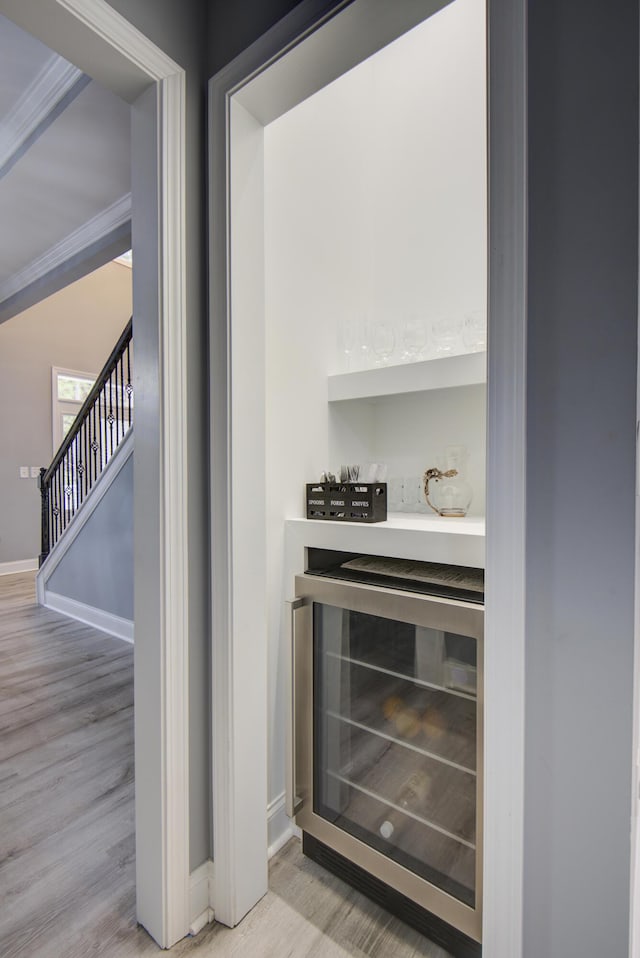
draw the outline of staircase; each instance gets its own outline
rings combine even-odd
[[[41,469],[39,483],[41,494],[41,551],[38,562],[41,567],[90,494],[97,481],[133,426],[132,335],[132,319],[130,319],[103,368],[49,467]]]

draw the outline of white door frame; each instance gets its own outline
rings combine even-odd
[[[483,948],[491,958],[522,958],[522,923],[524,756],[526,327],[526,0],[488,0],[489,200],[489,338],[487,496],[487,597],[485,679],[485,848]],[[267,689],[266,661],[262,653],[252,655],[234,623],[254,597],[240,592],[234,580],[238,536],[233,509],[239,490],[231,468],[243,412],[231,407],[234,327],[231,321],[230,121],[232,97],[249,81],[317,27],[319,3],[306,0],[210,81],[210,190],[210,317],[211,445],[213,648],[212,652],[215,881],[214,904],[217,918],[233,926],[266,888],[266,843],[242,843],[247,810],[257,822],[265,818],[266,784],[263,764],[242,762],[242,756],[255,754],[257,733],[266,721],[261,694],[255,698],[256,680]],[[383,13],[405,15],[420,3],[383,4]],[[362,29],[351,33],[348,42],[362,51]],[[343,51],[335,48],[332,68],[338,77]],[[252,525],[245,508],[252,508],[243,498],[244,524]],[[253,636],[255,653],[261,649],[262,636]],[[294,106],[296,92],[285,84]],[[242,806],[244,819],[233,814]],[[262,886],[254,879],[264,874]]]
[[[157,584],[160,629],[136,656],[135,706],[136,715],[136,862],[138,919],[162,947],[169,947],[189,932],[188,685],[186,407],[185,215],[186,203],[185,153],[185,71],[104,0],[0,0],[0,11],[117,94],[131,102],[154,83],[157,91],[157,201],[158,321],[159,462],[160,580]],[[156,774],[138,775],[140,755],[153,755]],[[149,631],[144,609],[136,608],[136,638]],[[136,449],[135,460],[145,453]]]

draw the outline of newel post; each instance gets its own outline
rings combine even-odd
[[[44,477],[47,471],[43,466],[40,470],[38,485],[41,493],[41,552],[39,556],[39,566],[41,567],[48,555],[50,547],[49,534],[49,483],[44,481]]]

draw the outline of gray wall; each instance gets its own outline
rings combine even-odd
[[[218,0],[209,0],[207,66],[208,75],[212,76],[278,21],[298,5],[299,0]],[[339,4],[340,0],[315,0],[310,17],[310,24],[323,14]]]
[[[0,469],[0,563],[37,558],[40,552],[40,498],[36,479],[21,479],[18,472],[21,465],[48,466],[53,456],[51,367],[56,366],[86,372],[99,372],[131,315],[131,270],[116,264],[107,265],[17,316],[0,324],[0,440],[2,444]]]
[[[211,76],[241,52],[270,27],[297,5],[297,0],[241,0],[231,3],[220,0],[211,0],[209,7],[208,32],[208,71]]]
[[[618,0],[608,3],[549,0],[529,4],[529,115],[528,462],[525,809],[524,958],[624,958],[628,956],[634,609],[634,508],[638,238],[638,4]]]
[[[132,621],[133,611],[133,447],[131,453],[98,505],[46,583],[47,590]],[[115,463],[109,468],[117,468]]]
[[[206,3],[196,0],[110,0],[110,4],[186,70],[187,95],[186,140],[187,196],[186,258],[188,271],[186,279],[187,325],[187,392],[189,431],[187,438],[189,465],[188,513],[189,519],[189,643],[190,701],[190,866],[194,869],[212,854],[211,819],[210,708],[208,526],[208,388],[205,363],[207,358],[204,298],[204,217],[205,203],[204,72]],[[149,487],[148,507],[152,508],[152,498],[158,492],[157,485]],[[135,198],[134,192],[134,253],[136,241]],[[145,299],[146,291],[142,288],[140,295]],[[148,330],[148,335],[153,339],[154,331]]]

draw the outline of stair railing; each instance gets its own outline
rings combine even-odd
[[[130,319],[82,406],[49,467],[40,469],[39,487],[41,492],[41,550],[39,562],[41,566],[80,507],[133,423],[132,336],[132,319]]]

